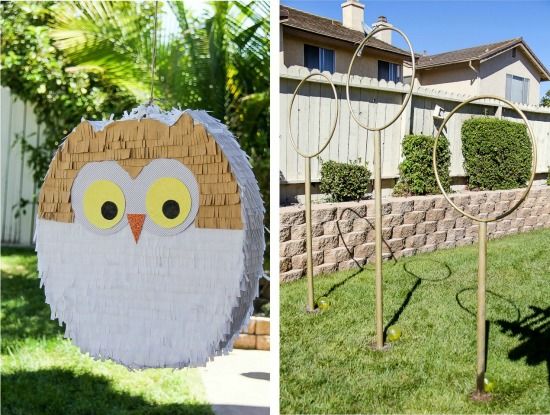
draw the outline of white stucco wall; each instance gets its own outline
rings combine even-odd
[[[509,50],[486,61],[481,63],[480,73],[481,79],[481,93],[486,94],[493,94],[505,96],[506,86],[506,75],[509,74],[529,79],[529,105],[537,105],[540,101],[540,76],[533,64],[529,61],[520,48],[517,48],[516,58],[512,57],[512,50]]]

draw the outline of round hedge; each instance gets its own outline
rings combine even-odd
[[[478,118],[465,121],[462,127],[462,151],[464,158],[464,166],[468,179],[468,185],[470,189],[492,190],[517,188],[526,186],[530,174],[532,158],[531,151],[531,145],[525,124],[516,122],[489,118]]]
[[[333,161],[322,162],[321,169],[321,173],[320,192],[330,195],[332,201],[337,202],[355,200],[359,200],[367,193],[370,182],[371,173],[366,165],[361,165],[359,161],[348,163],[341,163]]]
[[[432,162],[432,155],[435,138],[433,136],[417,135],[408,135],[404,137],[402,148],[403,160],[399,166],[400,176],[398,182],[394,188],[393,193],[397,196],[420,195],[440,193],[435,177]],[[437,162],[440,179],[446,191],[450,191],[450,179],[449,175],[450,163],[450,155],[449,140],[442,135],[438,141]]]

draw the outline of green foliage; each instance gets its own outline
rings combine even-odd
[[[2,52],[0,60],[2,68],[1,84],[8,87],[21,99],[35,105],[35,113],[39,122],[45,126],[44,140],[38,148],[26,137],[20,136],[23,150],[29,154],[29,163],[34,173],[34,179],[38,182],[44,177],[51,159],[51,155],[63,138],[80,122],[81,118],[100,119],[136,105],[135,97],[125,90],[107,81],[101,73],[77,71],[71,71],[68,60],[54,45],[48,26],[53,17],[54,2],[2,2],[2,36],[1,40]]]
[[[399,180],[394,189],[393,193],[398,196],[417,195],[440,193],[435,177],[432,160],[433,147],[435,139],[433,136],[415,135],[408,135],[404,137],[402,146],[403,160],[399,165],[400,175]],[[446,191],[450,191],[450,178],[449,174],[451,157],[449,141],[446,137],[442,136],[438,139],[437,159],[438,171],[442,185]]]
[[[540,105],[542,106],[549,107],[550,107],[550,91],[549,89],[543,97],[542,97]]]
[[[332,200],[336,202],[354,200],[358,200],[366,195],[370,181],[371,173],[366,165],[361,165],[359,160],[356,161],[349,163],[341,163],[333,161],[322,162],[321,169],[321,177],[320,190],[322,193],[329,194]]]
[[[80,1],[71,2],[2,2],[2,83],[22,99],[35,104],[38,120],[46,125],[46,142],[37,148],[25,140],[23,149],[28,152],[35,179],[39,180],[45,175],[52,153],[65,135],[78,124],[81,118],[99,119],[128,110],[149,98],[154,2],[115,2]],[[162,15],[165,11],[159,2],[159,28],[155,88],[155,96],[164,108],[175,106],[205,109],[228,125],[251,158],[251,163],[260,185],[265,204],[269,205],[269,1],[207,2],[203,12],[190,12],[181,1],[170,2],[169,6],[176,18],[178,26],[170,35],[162,30]]]
[[[549,185],[550,187],[550,165],[548,168],[548,169],[547,185]]]
[[[462,127],[462,151],[464,158],[464,167],[468,176],[469,187],[486,190],[511,189],[525,186],[530,174],[532,158],[531,151],[531,145],[525,125],[521,123],[490,118],[477,118],[465,121]]]

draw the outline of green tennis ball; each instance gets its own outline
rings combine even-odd
[[[489,393],[493,391],[495,386],[494,381],[486,377],[484,379],[484,392]]]
[[[387,333],[387,339],[388,341],[393,342],[399,340],[402,334],[402,333],[401,329],[397,326],[392,326],[388,328]]]
[[[318,308],[322,311],[325,311],[329,309],[330,307],[330,303],[329,299],[325,297],[321,297],[317,302],[317,304]]]

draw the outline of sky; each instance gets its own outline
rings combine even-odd
[[[522,37],[546,67],[550,69],[550,0],[401,0],[360,0],[365,6],[365,23],[371,26],[381,14],[386,16],[389,22],[407,34],[416,52],[433,54],[495,42],[518,37]],[[345,1],[321,0],[281,0],[281,4],[322,16],[341,21],[341,4]],[[406,43],[393,31],[393,41],[396,46],[407,49]],[[541,87],[541,97],[550,87],[550,82],[542,82]]]

